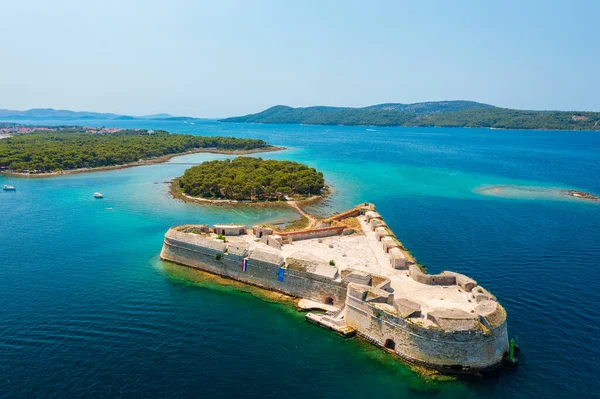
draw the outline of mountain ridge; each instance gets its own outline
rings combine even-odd
[[[387,103],[358,108],[319,106],[293,108],[285,105],[276,105],[261,112],[235,117],[221,119],[220,122],[233,123],[301,124],[338,125],[411,126],[418,127],[466,127],[508,129],[573,130],[600,130],[600,112],[559,111],[536,111],[509,109],[472,101],[453,100],[407,104],[397,103]]]
[[[99,119],[120,120],[143,120],[164,119],[175,118],[175,116],[165,113],[143,116],[134,116],[111,113],[106,113],[86,111],[77,111],[48,108],[34,108],[23,111],[4,109],[0,109],[0,119],[26,120],[29,119],[50,119],[83,120]]]

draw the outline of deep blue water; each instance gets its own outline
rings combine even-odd
[[[372,201],[401,240],[432,273],[447,269],[469,274],[494,293],[508,311],[509,331],[522,348],[521,367],[495,378],[438,383],[424,381],[398,361],[360,340],[346,341],[305,322],[296,310],[199,279],[191,272],[158,261],[163,235],[171,225],[190,223],[281,221],[296,216],[286,209],[246,210],[185,204],[169,198],[165,181],[182,173],[188,166],[177,163],[223,158],[219,155],[199,154],[176,158],[166,164],[45,179],[12,179],[19,191],[0,193],[0,397],[234,397],[309,397],[366,398],[376,393],[388,397],[587,397],[598,395],[597,369],[600,364],[599,273],[600,243],[600,205],[541,196],[509,198],[477,194],[478,186],[509,185],[518,187],[573,188],[600,193],[600,134],[589,132],[498,131],[481,129],[385,128],[199,123],[101,121],[95,125],[160,128],[174,132],[261,138],[290,150],[261,156],[305,162],[321,170],[336,192],[326,203],[312,209],[323,214],[343,210],[362,201]],[[91,197],[96,190],[106,195],[102,201]],[[0,186],[9,179],[0,176]]]

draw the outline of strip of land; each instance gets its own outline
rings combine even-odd
[[[203,152],[235,155],[284,150],[284,148],[270,145],[262,140],[227,137],[210,137],[176,134],[171,134],[165,131],[141,130],[103,129],[85,130],[85,127],[64,129],[44,130],[12,135],[8,138],[0,141],[0,173],[31,177],[45,177],[76,173],[125,168],[164,162],[176,156]]]
[[[5,174],[22,177],[33,178],[40,178],[82,173],[86,173],[122,169],[141,166],[145,166],[154,164],[165,163],[171,159],[176,157],[200,153],[207,153],[229,155],[246,155],[260,153],[274,152],[287,150],[287,148],[278,146],[270,146],[264,148],[252,150],[230,150],[204,149],[195,149],[180,153],[176,153],[130,163],[124,164],[91,168],[82,168],[56,171],[52,172],[36,173],[5,171],[0,170],[0,173]]]

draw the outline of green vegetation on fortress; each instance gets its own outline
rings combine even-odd
[[[585,130],[600,130],[600,112],[542,111],[530,111],[507,109],[470,101],[444,101],[410,104],[383,104],[360,108],[325,107],[321,106],[302,108],[295,108],[279,105],[255,114],[224,119],[223,122],[243,122],[289,124],[356,125],[437,127],[469,127],[511,129]]]
[[[302,164],[289,161],[264,160],[260,158],[238,157],[233,160],[211,161],[188,169],[179,180],[179,185],[185,194],[196,197],[220,199],[249,200],[276,200],[283,199],[284,195],[297,196],[303,196],[320,195],[325,187],[325,182],[322,173]]]
[[[165,131],[128,130],[106,133],[92,133],[76,129],[74,130],[63,129],[59,131],[39,132],[16,135],[0,141],[0,169],[17,172],[29,171],[39,173],[86,168],[94,168],[121,165],[168,155],[182,153],[193,150],[212,149],[223,151],[245,151],[271,148],[262,140],[221,137],[206,137],[178,134],[170,134]]]

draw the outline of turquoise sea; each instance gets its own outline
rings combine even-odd
[[[596,132],[508,131],[481,129],[393,128],[242,124],[120,121],[94,121],[92,125],[167,129],[172,132],[259,138],[290,149],[261,157],[301,161],[322,170],[335,191],[331,198],[311,210],[325,214],[340,211],[364,201],[373,202],[400,239],[432,273],[448,269],[470,275],[495,294],[508,311],[509,333],[521,347],[520,367],[493,377],[445,382],[426,382],[397,360],[361,340],[345,340],[305,322],[302,314],[284,305],[272,303],[234,289],[200,281],[187,270],[166,265],[158,259],[164,233],[172,225],[191,223],[284,221],[296,215],[287,209],[236,209],[186,204],[169,198],[165,181],[182,174],[189,164],[225,156],[200,154],[178,157],[165,164],[44,179],[0,177],[0,186],[10,180],[17,185],[17,192],[0,192],[0,398],[167,397],[369,398],[377,394],[387,398],[566,397],[598,397],[600,356],[600,270],[600,204],[557,197],[558,189],[573,188],[600,194],[600,134]],[[477,191],[486,186],[503,186],[500,196],[495,190]],[[102,201],[91,197],[96,190],[105,194]]]

